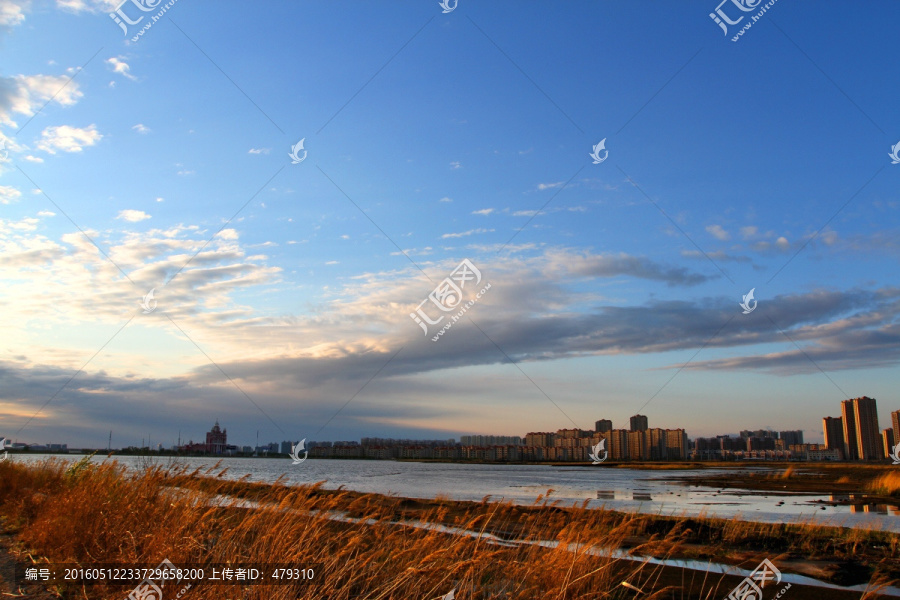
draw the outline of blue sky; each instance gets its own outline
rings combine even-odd
[[[245,4],[178,1],[134,43],[107,16],[118,4],[101,0],[0,0],[0,131],[7,155],[0,164],[3,353],[0,357],[0,433],[26,441],[100,445],[114,429],[114,446],[202,435],[217,417],[238,445],[260,439],[355,439],[365,435],[445,438],[470,433],[521,434],[612,419],[618,428],[640,409],[654,426],[686,428],[692,437],[754,428],[803,429],[809,441],[821,440],[821,417],[839,414],[839,400],[864,394],[878,399],[882,428],[898,407],[900,167],[887,156],[900,139],[899,76],[888,51],[898,16],[887,1],[856,8],[827,1],[812,7],[778,1],[735,43],[708,17],[717,4],[461,2],[445,15],[438,3],[274,2],[252,11]],[[491,289],[435,343],[408,316],[465,257],[478,267]],[[753,287],[759,308],[744,316],[738,302]],[[595,165],[588,153],[603,138],[609,156]],[[307,155],[298,165],[287,154],[302,137]],[[144,315],[139,302],[153,288],[157,309]],[[130,1],[121,9],[133,19],[142,14]]]

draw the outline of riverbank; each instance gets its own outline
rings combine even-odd
[[[900,500],[900,470],[897,466],[866,464],[785,463],[781,465],[759,465],[760,468],[751,470],[724,466],[718,467],[729,472],[678,477],[674,475],[663,480],[687,485],[693,485],[724,489],[740,489],[771,493],[829,494],[832,498],[829,504],[840,505],[859,505],[875,503],[890,503],[897,504]]]
[[[714,571],[712,564],[752,570],[766,558],[786,574],[804,575],[832,585],[895,585],[900,578],[900,534],[805,525],[752,523],[738,520],[655,516],[585,508],[555,501],[551,490],[529,507],[509,503],[452,501],[445,498],[413,499],[322,488],[321,484],[292,486],[223,480],[225,470],[214,468],[191,471],[174,466],[129,474],[117,464],[65,466],[55,460],[33,465],[0,463],[0,514],[4,531],[14,537],[13,554],[20,561],[66,563],[157,564],[166,558],[176,564],[284,562],[316,565],[319,584],[305,587],[249,587],[238,593],[236,588],[211,583],[193,588],[185,598],[440,598],[455,588],[457,598],[636,598],[644,595],[621,585],[623,581],[647,594],[667,590],[676,598],[724,597],[743,577]],[[792,583],[791,598],[859,598],[861,593]],[[111,586],[92,586],[78,592],[80,598],[122,598],[128,590]],[[674,560],[699,561],[675,567]]]

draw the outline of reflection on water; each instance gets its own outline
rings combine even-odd
[[[882,504],[871,502],[865,502],[870,496],[863,494],[833,494],[829,496],[832,503],[849,504],[851,513],[872,513],[886,515],[900,516],[900,506],[893,504]]]
[[[856,513],[875,513],[887,515],[890,510],[891,515],[900,516],[900,507],[895,505],[877,504],[864,504],[860,505],[851,505],[851,512]]]

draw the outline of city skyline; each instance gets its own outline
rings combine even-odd
[[[500,435],[537,429],[543,422],[578,428],[602,415],[620,425],[640,413],[659,423],[685,423],[697,438],[754,424],[803,431],[808,440],[823,440],[819,419],[844,399],[865,395],[881,399],[879,421],[888,423],[900,384],[900,291],[894,275],[900,252],[899,166],[889,156],[900,138],[896,99],[900,76],[878,39],[892,39],[889,21],[871,19],[870,10],[829,11],[779,2],[734,44],[700,7],[580,2],[546,5],[462,2],[449,14],[432,4],[282,3],[260,12],[177,2],[134,42],[112,18],[113,0],[0,0],[0,86],[0,292],[5,337],[0,362],[0,422],[11,438],[66,440],[70,445],[105,447],[109,429],[126,445],[184,430],[205,430],[210,413],[229,423],[234,439],[360,439],[363,435],[435,439],[479,430]],[[462,317],[440,336],[416,311],[438,318],[441,300],[459,300],[445,282],[467,260],[486,292]]]
[[[855,415],[860,413],[859,406],[861,402],[869,411],[869,434],[874,440],[874,453],[871,444],[869,453],[862,458],[858,452],[851,452],[843,417],[822,417],[823,442],[813,441],[804,435],[806,430],[777,430],[771,427],[757,430],[748,429],[735,432],[720,432],[712,436],[691,436],[685,428],[668,428],[650,427],[649,416],[637,414],[629,417],[629,428],[616,428],[611,419],[600,419],[595,421],[593,430],[572,429],[567,431],[601,434],[607,433],[616,446],[631,448],[637,441],[629,438],[631,433],[653,429],[661,431],[681,431],[685,438],[685,446],[710,439],[728,438],[747,441],[756,438],[768,438],[782,441],[781,447],[809,444],[820,445],[827,449],[838,449],[843,460],[869,460],[886,458],[900,439],[894,432],[900,421],[900,409],[890,412],[891,427],[880,429],[875,408],[877,400],[865,396],[841,401],[842,415],[849,409]],[[181,431],[178,432],[178,443],[167,447],[160,443],[156,444],[159,449],[192,452],[198,451],[220,453],[226,446],[227,428],[220,429],[218,418],[211,430],[205,433],[206,442],[195,442],[190,435],[183,445]],[[458,445],[526,445],[529,436],[552,436],[568,430],[558,429],[556,433],[552,431],[529,431],[522,435],[490,434],[460,434]],[[229,447],[246,450],[276,452],[285,453],[286,444],[298,444],[298,440],[269,441],[260,446],[258,441],[252,446],[230,443]],[[359,439],[361,444],[381,442],[440,442],[457,443],[456,438],[442,439],[387,438],[364,436]],[[320,439],[307,442],[312,446],[318,443],[356,443],[343,440]],[[55,446],[65,452],[67,444],[48,443],[39,445],[44,448]],[[119,447],[119,449],[152,447],[148,438],[148,445]],[[853,432],[864,428],[854,420]],[[209,448],[210,444],[215,446],[219,452]],[[24,443],[15,441],[20,448]],[[857,440],[853,445],[862,447]],[[111,444],[112,435],[110,431],[109,439]]]

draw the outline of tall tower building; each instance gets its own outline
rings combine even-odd
[[[891,457],[895,443],[894,432],[892,428],[886,428],[881,432],[882,451],[884,457]]]
[[[893,429],[895,444],[900,443],[900,409],[891,413],[891,417]]]
[[[788,431],[781,431],[779,435],[780,439],[784,441],[784,445],[786,448],[792,445],[803,444],[803,430],[790,430]]]
[[[647,445],[649,449],[649,454],[650,460],[663,460],[667,458],[667,439],[666,430],[659,428],[648,429],[649,437],[649,441]]]
[[[682,460],[687,457],[688,441],[686,433],[683,429],[666,429],[666,458],[669,460]]]
[[[644,415],[635,415],[630,418],[630,431],[644,431],[649,429],[648,422],[648,417]]]
[[[859,460],[857,437],[857,427],[853,400],[846,400],[842,402],[842,417],[844,444],[844,456],[846,460]]]
[[[857,441],[859,458],[863,460],[874,460],[883,458],[881,437],[878,422],[876,400],[865,396],[852,400],[855,414],[857,431]]]
[[[609,445],[610,458],[614,460],[624,460],[629,458],[628,449],[628,434],[627,430],[618,429],[608,432],[610,442]]]
[[[823,420],[823,430],[826,449],[832,450],[837,449],[847,458],[845,447],[845,440],[843,426],[843,419],[840,417],[825,417]]]
[[[612,421],[607,419],[602,419],[595,422],[595,432],[599,433],[604,432],[610,432],[613,428]]]
[[[645,431],[629,431],[627,434],[628,448],[628,455],[631,460],[649,460],[649,449],[646,438],[649,437]]]

